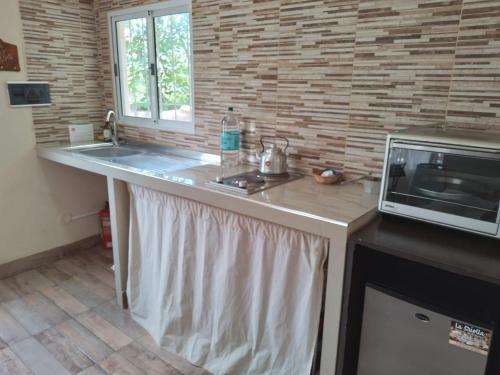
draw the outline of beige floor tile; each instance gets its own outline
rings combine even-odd
[[[67,370],[73,374],[75,374],[95,364],[77,345],[55,328],[51,328],[35,336],[36,340],[42,344]]]
[[[90,290],[78,280],[73,277],[72,278],[61,283],[61,287],[80,302],[90,308],[92,308],[101,304],[104,303],[111,298],[107,299],[101,297],[97,295]]]
[[[144,348],[153,353],[180,372],[185,375],[209,375],[210,373],[200,368],[193,365],[187,361],[180,357],[175,354],[169,352],[160,348],[156,343],[151,336],[147,335],[137,341],[144,347]]]
[[[144,375],[144,372],[141,371],[136,367],[129,361],[118,353],[113,353],[107,358],[101,362],[100,361],[100,366],[105,370],[107,374],[114,375]]]
[[[147,335],[147,331],[143,328],[136,322],[132,319],[128,310],[124,310],[117,306],[113,300],[113,303],[109,302],[96,306],[93,310],[100,316],[122,331],[126,333],[130,337],[135,340]]]
[[[131,362],[139,369],[147,374],[156,375],[183,375],[179,371],[165,362],[155,354],[145,349],[143,346],[135,342],[119,350],[119,353],[125,358]]]
[[[17,375],[31,374],[38,375],[80,374],[85,375],[127,374],[168,375],[205,375],[210,374],[173,354],[159,348],[143,328],[132,319],[129,312],[120,308],[115,302],[113,273],[108,269],[112,262],[111,254],[97,248],[79,254],[0,281],[0,374]]]
[[[26,330],[20,323],[16,320],[2,307],[0,307],[0,337],[4,342],[8,344],[28,338],[30,334]]]
[[[0,375],[29,375],[33,374],[10,348],[6,348],[0,351]]]
[[[93,250],[81,253],[81,256],[103,267],[107,270],[109,270],[113,263],[112,250],[108,250],[96,249],[98,250]]]
[[[64,311],[72,316],[82,313],[88,310],[88,307],[80,302],[60,286],[55,287],[47,288],[42,291],[42,293]]]
[[[32,306],[23,300],[19,299],[4,303],[3,306],[29,333],[33,335],[43,331],[51,327],[50,323],[45,320],[43,316],[38,313]]]
[[[23,297],[23,300],[31,306],[49,325],[49,326],[53,326],[62,322],[70,318],[68,314],[67,314],[49,299],[43,295],[39,292],[33,292],[35,293],[28,294]]]
[[[37,375],[68,375],[70,374],[38,341],[33,338],[29,338],[27,339],[16,343],[11,346],[12,350],[27,366],[30,369]]]
[[[96,363],[107,357],[113,352],[112,349],[79,323],[73,320],[68,320],[55,327],[60,333],[66,337],[91,359]]]
[[[105,299],[108,299],[113,297],[115,293],[113,288],[105,284],[93,275],[84,270],[85,263],[78,259],[68,258],[59,261],[55,263],[56,268],[68,271],[66,272],[71,272],[74,278],[87,288],[91,290],[95,294]]]
[[[94,276],[89,274],[84,275],[79,275],[75,276],[75,279],[84,285],[91,290],[95,294],[104,299],[109,299],[115,296],[114,289],[101,282],[101,281]]]
[[[86,254],[81,254],[77,257],[72,258],[73,263],[78,267],[84,270],[89,274],[95,277],[102,282],[111,288],[115,288],[114,274],[109,267],[107,267],[102,263],[98,263],[90,258]]]
[[[78,373],[78,375],[106,375],[106,374],[98,365],[94,365],[94,366],[88,368]]]
[[[40,273],[55,284],[58,285],[63,282],[71,278],[72,277],[69,273],[63,272],[52,265],[44,265],[36,269],[40,272]]]
[[[88,272],[92,275],[94,276],[108,286],[114,289],[115,285],[114,275],[111,271],[107,270],[100,266],[93,264],[92,264],[87,267]]]
[[[76,318],[79,322],[112,348],[112,349],[117,350],[131,343],[132,339],[110,323],[92,311],[90,311],[77,316]]]
[[[44,288],[54,286],[54,283],[44,276],[37,270],[30,270],[4,280],[10,288],[14,290],[18,294],[28,294],[34,292],[32,291],[40,290]]]
[[[8,285],[4,280],[0,280],[0,302],[5,302],[20,298],[18,294],[14,292],[14,290],[8,286]]]

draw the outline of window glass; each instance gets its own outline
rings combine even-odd
[[[188,13],[180,13],[161,16],[154,18],[156,45],[157,73],[159,112],[160,119],[165,120],[185,121],[189,122],[192,121],[191,95],[191,69],[190,62],[191,58],[190,33],[190,19]]]
[[[148,41],[147,18],[135,18],[116,22],[116,34],[118,57],[118,61],[120,80],[120,92],[122,109],[123,115],[127,116],[145,118],[152,118],[150,84],[150,68],[148,52]]]
[[[112,11],[110,15],[113,26],[113,47],[115,92],[119,106],[118,118],[123,124],[151,127],[192,134],[194,133],[193,86],[190,0],[177,0],[171,4],[134,7],[127,10]]]

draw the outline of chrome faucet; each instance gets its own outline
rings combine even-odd
[[[106,117],[106,122],[110,122],[111,118],[113,119],[113,122],[111,123],[112,133],[111,139],[114,146],[118,146],[119,144],[118,130],[118,126],[116,120],[116,115],[114,111],[110,110],[109,110]]]

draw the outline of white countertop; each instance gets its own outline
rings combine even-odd
[[[362,185],[355,183],[340,185],[322,185],[315,182],[314,178],[308,176],[252,195],[244,196],[214,190],[206,186],[207,181],[218,175],[219,166],[207,164],[185,168],[181,162],[177,170],[165,172],[150,172],[102,161],[95,158],[91,158],[67,150],[68,145],[52,146],[38,145],[37,149],[38,155],[42,158],[128,182],[137,184],[243,214],[274,222],[308,232],[330,237],[340,227],[349,232],[363,224],[375,214],[377,205],[377,195],[364,193]]]
[[[156,172],[149,172],[112,163],[105,163],[98,159],[86,157],[78,153],[65,150],[65,146],[38,146],[37,150],[40,157],[59,163],[107,176],[108,188],[113,202],[119,202],[123,212],[123,199],[127,200],[126,186],[121,181],[132,183],[199,202],[295,229],[329,238],[328,272],[325,299],[325,314],[330,318],[325,320],[323,337],[321,373],[326,374],[335,368],[343,290],[344,269],[347,239],[349,234],[365,224],[375,216],[377,207],[377,195],[365,193],[362,186],[356,183],[341,185],[321,185],[315,182],[314,178],[309,176],[247,196],[242,196],[216,190],[206,186],[206,182],[219,174],[219,166],[209,164],[209,157],[205,163],[193,163],[192,159],[177,158],[173,167],[167,162],[170,171]],[[121,305],[127,277],[128,226],[125,218],[116,213],[116,233],[117,245],[114,251],[116,281],[117,301]],[[116,198],[118,189],[120,198]]]

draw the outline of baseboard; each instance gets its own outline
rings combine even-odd
[[[23,258],[19,259],[0,265],[0,279],[6,278],[14,275],[34,268],[41,265],[54,262],[71,254],[79,251],[94,247],[100,242],[100,235],[94,235],[67,245],[62,246],[45,251]]]

